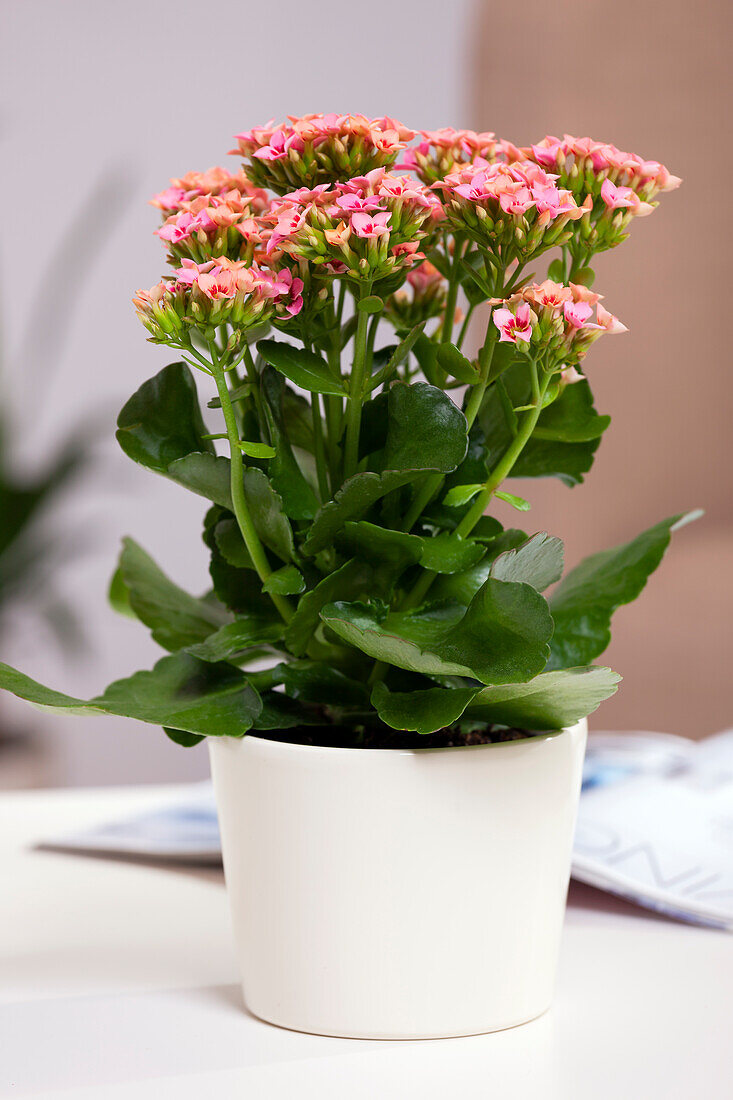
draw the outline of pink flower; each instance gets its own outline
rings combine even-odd
[[[237,292],[237,277],[235,272],[216,266],[208,273],[200,274],[196,280],[199,288],[212,301],[234,298]]]
[[[560,190],[553,184],[543,184],[532,187],[532,195],[534,199],[539,213],[548,212],[553,219],[565,213],[574,214],[578,209],[576,202],[570,192],[565,190]]]
[[[602,296],[598,294],[581,284],[570,283],[569,285],[572,292],[572,297],[575,302],[580,302],[587,303],[590,307],[595,306]]]
[[[627,327],[624,325],[613,315],[598,303],[597,310],[597,320],[600,327],[610,334],[619,334],[628,331]]]
[[[563,306],[563,310],[566,321],[574,328],[590,327],[587,323],[589,318],[592,314],[592,308],[588,303],[580,301],[581,302],[566,301]]]
[[[560,380],[562,385],[566,385],[576,383],[584,380],[584,376],[577,370],[575,366],[564,367],[560,372]]]
[[[285,268],[279,271],[273,272],[262,271],[261,275],[266,297],[274,298],[277,304],[282,305],[287,313],[291,316],[295,316],[301,311],[303,304],[302,292],[304,284],[302,279],[295,277],[289,269]]]
[[[507,213],[519,215],[524,215],[534,204],[532,193],[527,187],[524,187],[520,184],[516,184],[512,188],[502,191],[499,196],[499,202],[502,209]]]
[[[543,283],[526,288],[524,293],[528,296],[539,306],[543,306],[552,309],[562,309],[564,304],[572,299],[572,292],[570,288],[550,280],[545,280]]]
[[[608,208],[612,210],[616,209],[633,207],[637,204],[638,200],[634,192],[631,188],[622,186],[617,186],[608,178],[603,181],[601,189],[601,198]]]
[[[369,195],[365,196],[361,196],[355,193],[347,193],[336,198],[336,206],[341,209],[348,212],[358,212],[378,210],[380,207],[380,200],[375,196]]]
[[[516,314],[507,308],[495,309],[492,316],[495,324],[500,333],[500,342],[510,342],[516,344],[518,340],[529,343],[531,338],[532,326],[531,310],[527,303],[522,302],[516,308]]]
[[[365,239],[374,239],[389,234],[389,230],[387,226],[391,216],[390,212],[384,211],[376,214],[372,216],[366,213],[360,212],[352,214],[351,219],[351,227],[358,236]]]
[[[563,149],[562,144],[558,138],[552,136],[548,136],[539,143],[531,146],[532,153],[539,164],[545,167],[551,167],[555,166],[559,158],[563,153]]]

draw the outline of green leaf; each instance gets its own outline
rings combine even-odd
[[[452,574],[464,571],[477,563],[485,554],[485,547],[480,543],[465,539],[453,533],[442,533],[422,540],[422,548],[421,563],[424,568],[440,574]]]
[[[293,595],[302,593],[305,588],[305,582],[301,573],[292,565],[287,565],[272,573],[262,585],[263,591],[271,594],[282,595]]]
[[[386,528],[364,521],[348,521],[337,535],[338,545],[351,554],[367,561],[378,567],[384,565],[396,565],[404,568],[421,560],[422,551],[422,540],[416,536]]]
[[[259,696],[249,685],[244,675],[233,666],[225,663],[209,664],[184,653],[163,657],[150,671],[142,671],[111,684],[102,695],[86,701],[49,689],[9,666],[0,663],[0,687],[40,708],[61,713],[102,713],[134,718],[140,721],[200,735],[241,737],[250,728],[261,708]]]
[[[323,715],[321,710],[310,709],[297,701],[280,692],[270,691],[262,694],[262,711],[253,724],[253,729],[265,731],[275,730],[279,731],[306,725],[323,725]]]
[[[564,284],[565,280],[565,269],[563,259],[558,257],[551,262],[548,268],[548,279]]]
[[[520,511],[529,511],[532,505],[525,499],[516,495],[500,490],[495,490],[494,496]]]
[[[698,517],[702,513],[692,512],[674,516],[659,523],[629,542],[590,556],[569,572],[552,596],[551,606],[556,628],[551,651],[551,667],[558,668],[587,664],[605,650],[611,639],[610,624],[612,615],[619,606],[632,602],[642,591],[650,575],[659,565],[669,544],[672,531]]]
[[[246,500],[256,531],[263,543],[283,560],[287,562],[293,559],[294,545],[292,528],[284,512],[282,498],[276,493],[266,475],[259,469],[253,467],[244,469],[244,484]]]
[[[204,737],[200,735],[188,733],[168,727],[164,726],[163,729],[169,739],[179,746],[188,748],[193,747],[203,741]]]
[[[593,284],[595,280],[595,273],[592,268],[586,266],[576,273],[574,279],[574,283],[590,288]]]
[[[213,535],[217,548],[227,563],[241,569],[251,569],[255,568],[246,546],[236,519],[230,515],[226,515],[218,520],[213,527]]]
[[[421,370],[428,382],[436,386],[440,386],[440,378],[437,366],[437,345],[423,333],[421,332],[413,343],[413,351]]]
[[[365,684],[351,679],[338,670],[324,663],[315,661],[296,661],[282,665],[281,676],[283,685],[288,695],[307,703],[340,707],[358,705],[365,706],[368,698],[368,690]]]
[[[529,585],[503,582],[489,577],[466,610],[456,604],[434,604],[415,612],[395,612],[383,615],[377,606],[357,603],[337,603],[326,605],[320,616],[336,634],[370,656],[408,670],[429,675],[454,675],[471,676],[487,684],[527,680],[538,673],[545,665],[549,651],[547,644],[552,634],[552,620],[545,600]]]
[[[541,413],[534,433],[513,467],[511,477],[535,477],[556,476],[569,486],[579,484],[592,465],[595,452],[599,445],[601,433],[609,421],[596,415],[588,382],[584,380],[565,387],[555,402]],[[512,429],[508,423],[502,392],[504,386],[510,406],[520,407],[531,402],[531,387],[527,366],[520,362],[510,364],[497,383],[489,388],[478,418],[489,446],[488,460],[490,468],[494,468],[513,440]],[[578,441],[572,436],[592,436]],[[547,430],[554,438],[542,438]]]
[[[261,459],[269,459],[275,457],[277,449],[267,444],[259,442],[239,441],[238,446],[241,451],[250,457]]]
[[[207,637],[205,641],[187,647],[187,652],[193,656],[205,661],[212,662],[231,660],[249,649],[272,644],[281,640],[283,632],[282,621],[264,616],[251,615],[228,623]]]
[[[304,348],[300,348],[284,342],[269,339],[258,342],[257,350],[267,362],[301,388],[311,392],[342,396],[346,391],[342,381],[334,376],[328,365],[319,355]]]
[[[432,688],[407,692],[391,692],[384,683],[377,683],[372,692],[371,701],[382,721],[396,729],[428,734],[449,726],[459,718],[480,689],[476,687],[462,688]]]
[[[233,507],[230,484],[230,462],[228,458],[207,453],[192,453],[173,461],[168,467],[167,476],[197,494],[231,511]]]
[[[461,462],[467,448],[466,420],[463,414],[443,392],[425,383],[397,383],[390,389],[387,404],[388,425],[383,455],[384,472],[380,474],[369,471],[357,474],[347,480],[331,501],[320,508],[301,550],[306,554],[314,554],[331,544],[335,535],[347,521],[361,519],[380,498],[429,472],[449,472]]]
[[[372,376],[368,384],[369,392],[388,381],[401,363],[405,360],[424,328],[426,322],[421,322],[412,329],[399,343],[385,365],[380,367]]]
[[[452,575],[438,577],[430,592],[435,599],[455,601],[464,605],[469,604],[490,575],[492,563],[503,552],[517,547],[528,540],[526,533],[516,529],[507,529],[491,539],[486,546],[486,554],[477,564],[465,570]]]
[[[423,382],[409,384],[400,382],[392,386],[389,391],[387,440],[384,455],[384,468],[390,470],[428,468],[449,472],[457,467],[464,458],[468,449],[467,424],[464,414],[441,389]]]
[[[145,382],[125,404],[118,417],[117,439],[125,453],[136,462],[160,473],[167,474],[170,463],[192,452],[204,452],[214,455],[213,443],[205,438],[206,428],[201,414],[195,381],[189,368],[184,363],[173,363]]]
[[[130,596],[119,566],[115,571],[111,579],[108,591],[108,600],[111,606],[117,613],[129,618],[138,619],[130,604]]]
[[[444,505],[451,507],[459,507],[465,505],[477,495],[484,487],[484,483],[474,483],[463,485],[457,485],[450,489],[446,494],[443,501]]]
[[[533,437],[537,439],[574,443],[591,441],[600,437],[610,424],[610,416],[599,416],[594,412],[589,390],[581,381],[567,386],[563,391],[562,400],[558,399],[542,413]]]
[[[502,552],[493,560],[488,573],[499,580],[528,583],[538,591],[543,591],[561,578],[563,569],[563,543],[559,538],[550,536],[545,533],[537,533],[517,547]]]
[[[559,730],[571,725],[596,710],[602,701],[614,694],[621,677],[610,669],[601,667],[578,667],[543,673],[526,683],[509,684],[484,688],[474,698],[465,712],[469,716],[489,723],[533,731]]]
[[[360,299],[357,303],[356,307],[358,311],[370,314],[375,314],[381,312],[384,308],[384,302],[380,296],[373,295]]]
[[[171,581],[144,550],[130,538],[125,538],[118,571],[127,592],[130,606],[137,618],[151,629],[154,640],[165,649],[174,651],[204,640],[230,618],[223,608],[209,601],[194,598]]]
[[[351,600],[357,599],[369,593],[374,577],[373,571],[368,564],[354,559],[349,561],[319,582],[315,588],[303,594],[285,632],[285,640],[288,647],[294,655],[301,656],[305,651],[312,635],[320,621],[320,611],[327,604],[331,602],[338,596]]]
[[[453,376],[460,382],[471,385],[477,383],[480,377],[480,372],[475,364],[468,360],[454,344],[446,342],[439,345],[437,349],[437,362],[446,373]]]
[[[295,520],[312,519],[318,509],[318,502],[313,489],[306,479],[293,453],[286,429],[283,412],[286,387],[284,378],[271,367],[262,371],[261,383],[269,432],[277,452],[276,456],[269,466],[269,474],[273,487],[281,497],[285,513]]]

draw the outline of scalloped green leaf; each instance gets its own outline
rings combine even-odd
[[[465,709],[468,716],[490,723],[534,731],[547,731],[563,729],[596,710],[600,703],[614,694],[621,677],[610,669],[602,667],[577,667],[556,671],[544,672],[528,682],[496,685],[482,689]]]
[[[201,660],[212,662],[232,660],[247,650],[276,643],[282,639],[284,629],[282,620],[263,616],[251,615],[225,624],[201,642],[187,647],[185,651]]]
[[[492,562],[489,572],[491,576],[501,580],[527,583],[539,591],[543,591],[561,578],[564,564],[564,549],[562,539],[543,533],[537,533],[517,547],[503,551]]]
[[[362,603],[334,603],[323,608],[321,618],[338,636],[375,659],[412,671],[430,675],[457,675],[474,677],[486,684],[529,680],[545,667],[553,625],[546,601],[529,585],[499,581],[489,577],[466,609],[457,604],[433,604],[413,612],[383,613],[381,607]]]
[[[151,671],[142,671],[110,684],[102,695],[86,701],[50,689],[7,665],[0,663],[0,687],[40,708],[63,713],[103,713],[133,718],[148,723],[202,736],[243,736],[252,725],[261,708],[259,697],[241,671],[226,663],[209,664],[182,652],[161,658]]]
[[[175,651],[204,640],[229,620],[230,616],[223,607],[209,600],[195,598],[187,593],[167,577],[151,557],[132,538],[124,538],[119,564],[119,573],[126,590],[130,607],[136,617],[151,629],[154,640],[165,649]]]
[[[343,382],[335,377],[329,366],[322,357],[313,352],[282,341],[267,339],[257,343],[257,350],[264,360],[302,389],[312,392],[339,396],[343,396],[346,391]]]
[[[320,621],[320,610],[338,596],[353,600],[364,596],[373,589],[374,571],[368,563],[353,559],[322,579],[313,589],[304,593],[285,631],[285,641],[293,655],[300,656],[304,653],[310,639]]]
[[[382,721],[394,729],[416,732],[420,734],[428,734],[449,726],[459,718],[480,689],[476,687],[462,688],[448,688],[438,687],[406,692],[392,692],[382,683],[377,683],[372,692],[371,701]]]
[[[669,544],[672,531],[700,516],[699,512],[677,514],[657,524],[630,541],[588,557],[567,574],[552,596],[551,607],[555,625],[550,661],[553,668],[562,668],[588,663],[603,652],[609,644],[611,636],[610,626],[612,615],[619,607],[636,599],[643,589],[649,577],[659,565]]]
[[[305,582],[303,576],[294,565],[286,565],[270,574],[262,586],[264,592],[279,595],[296,595],[302,593],[305,588]]]
[[[117,439],[124,452],[136,462],[160,473],[166,474],[171,462],[193,452],[206,452],[214,455],[214,446],[206,437],[206,428],[201,414],[195,380],[187,364],[177,362],[167,366],[152,378],[143,383],[122,408],[117,419]]]

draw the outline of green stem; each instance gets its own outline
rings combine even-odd
[[[311,406],[318,485],[322,503],[328,500],[330,495],[329,489],[325,446],[319,393],[314,392],[311,396]]]
[[[230,398],[225,371],[222,367],[213,346],[211,350],[212,360],[211,367],[220,400],[226,426],[230,449],[230,483],[234,514],[246,546],[260,580],[264,583],[272,572],[263,547],[252,521],[247,504],[244,486],[244,472],[241,452],[238,446],[240,439],[235,412]],[[270,594],[272,601],[286,623],[292,616],[292,610],[288,601],[279,595]]]
[[[489,316],[485,340],[479,354],[480,380],[472,389],[465,412],[469,432],[480,409],[489,380],[492,360],[498,335],[498,331],[491,321],[493,308]],[[445,479],[443,474],[434,474],[427,478],[423,483],[406,515],[402,530],[406,532],[410,531],[426,506],[440,489]],[[497,298],[501,296],[501,282],[498,282]]]
[[[358,457],[361,417],[367,361],[367,350],[369,327],[369,316],[365,311],[357,310],[357,326],[354,342],[354,356],[349,386],[349,393],[346,417],[346,431],[344,461],[344,479],[349,478],[355,473],[358,465]],[[371,280],[362,284],[359,299],[360,301],[371,293]]]
[[[453,332],[455,312],[459,287],[460,266],[464,247],[463,237],[456,235],[454,239],[454,249],[447,294],[441,336],[441,342],[446,342],[450,340]]]
[[[509,474],[533,432],[540,414],[545,393],[552,374],[543,375],[542,382],[537,378],[537,364],[532,359],[531,364],[533,394],[537,394],[535,406],[527,411],[517,434],[476,498],[472,507],[456,528],[455,534],[462,538],[467,537],[483,515],[493,495]],[[423,600],[438,573],[426,570],[402,603],[401,609],[405,610],[418,606]]]

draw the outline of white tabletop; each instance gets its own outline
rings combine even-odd
[[[245,1013],[238,984],[222,875],[214,870],[196,871],[34,850],[38,840],[141,809],[178,794],[178,787],[19,793],[0,795],[0,1096],[152,1100],[245,1097],[252,1100],[347,1100],[500,1097],[504,1100],[616,1100],[620,1097],[680,1099],[733,1096],[733,935],[676,924],[579,885],[571,888],[556,1002],[552,1011],[538,1021],[512,1030],[481,1037],[425,1042],[373,1042],[308,1036],[271,1027]]]

